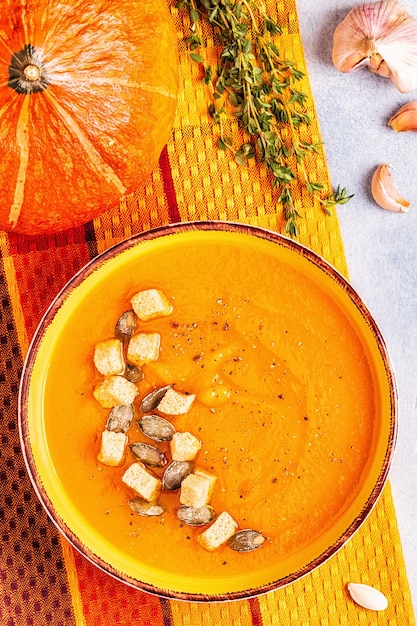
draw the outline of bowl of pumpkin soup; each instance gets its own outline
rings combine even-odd
[[[72,278],[49,307],[32,341],[23,370],[19,402],[19,426],[24,457],[37,495],[55,524],[72,545],[99,568],[128,585],[163,597],[197,601],[220,601],[251,597],[289,584],[323,564],[350,539],[374,507],[387,478],[396,439],[396,389],[389,356],[377,324],[356,291],[331,265],[309,249],[276,233],[248,225],[219,222],[191,222],[158,228],[132,237],[99,255]]]

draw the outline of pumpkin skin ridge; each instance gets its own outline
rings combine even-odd
[[[155,93],[168,98],[177,99],[177,90],[170,90],[150,82],[126,80],[113,76],[105,77],[97,76],[93,76],[83,81],[78,81],[77,86],[87,88],[93,85],[109,85],[107,86],[117,85],[128,88],[146,91],[146,92]],[[53,86],[57,87],[57,86],[65,88],[69,86],[65,81],[53,80]]]
[[[28,135],[29,113],[30,107],[29,96],[26,96],[20,110],[16,133],[16,143],[19,148],[19,168],[17,173],[15,190],[13,202],[10,208],[10,212],[8,218],[12,228],[17,224],[24,198],[24,189],[27,169],[29,158],[29,140]]]
[[[148,82],[149,83],[134,81],[123,81],[123,79],[118,79],[114,77],[103,78],[99,77],[90,78],[88,82],[84,83],[85,87],[88,84],[105,85],[103,84],[112,85],[118,85],[129,88],[132,88],[158,94],[168,98],[172,98],[176,100],[177,96],[177,92],[170,91],[166,89],[162,88],[158,85],[154,85]],[[81,82],[78,84],[82,84]]]
[[[135,133],[139,140],[138,144],[132,143],[129,147],[128,158],[122,160],[121,155],[123,147],[114,153],[111,153],[111,148],[102,141],[103,137],[99,134],[90,125],[89,129],[90,133],[89,140],[95,152],[100,156],[102,161],[115,172],[118,177],[124,179],[126,189],[133,189],[137,186],[136,181],[138,174],[138,170],[137,166],[131,167],[135,162],[134,154],[138,155],[139,145],[145,148],[142,159],[152,158],[156,164],[160,156],[154,150],[152,133],[149,125],[143,127],[139,130],[135,129]],[[152,123],[156,125],[160,123],[158,115],[158,108],[155,104],[155,97],[153,101],[154,106],[152,106],[152,99],[145,95],[145,100],[142,107],[148,109],[148,116]],[[81,134],[86,131],[83,125],[83,121],[80,117],[76,115],[76,111],[72,109],[68,109],[64,105],[63,112],[69,119],[77,118],[81,129]],[[117,145],[117,137],[119,133],[126,133],[122,124],[113,129],[113,134],[114,144]],[[49,90],[49,94],[44,93],[44,100],[51,101],[51,96],[54,90],[60,88],[53,84]],[[63,99],[66,94],[60,94],[60,97],[56,99],[62,104],[67,104]],[[58,114],[55,107],[54,108],[57,114],[57,119],[63,119],[63,116]],[[80,150],[86,151],[86,147],[80,143]],[[127,118],[124,122],[128,126],[131,122]],[[166,96],[160,96],[160,101],[165,101]],[[71,125],[65,124],[68,129]],[[74,142],[78,138],[74,136]],[[122,193],[130,193],[126,190]]]
[[[126,192],[126,188],[115,173],[113,169],[107,164],[98,152],[80,127],[70,114],[66,112],[64,108],[54,99],[50,92],[46,92],[45,96],[54,108],[58,116],[66,125],[69,131],[74,131],[74,135],[83,147],[88,156],[90,161],[98,173],[102,173],[106,180],[107,180],[113,184],[122,196]]]
[[[0,70],[3,74],[0,89],[0,119],[7,118],[7,137],[0,131],[0,149],[5,151],[4,167],[0,167],[0,228],[31,235],[61,231],[91,220],[118,204],[122,196],[141,187],[157,165],[160,153],[169,139],[175,118],[178,89],[178,68],[177,35],[165,0],[120,1],[115,8],[112,3],[93,0],[87,6],[82,2],[75,2],[77,8],[85,6],[87,16],[80,17],[71,33],[86,31],[95,24],[85,23],[95,15],[90,5],[101,7],[107,14],[100,17],[102,24],[106,23],[108,33],[129,15],[130,32],[151,33],[142,43],[137,35],[126,43],[128,64],[125,72],[123,40],[125,32],[110,33],[116,46],[108,46],[109,74],[102,72],[107,58],[101,32],[91,31],[91,51],[84,55],[82,50],[75,56],[73,49],[64,52],[60,26],[57,21],[71,22],[74,3],[69,0],[26,0],[26,11],[17,0],[12,0],[0,16],[0,32],[10,36],[10,45],[0,41],[3,50],[21,50],[29,43],[35,47],[43,60],[48,83],[43,92],[30,94],[29,108],[29,157],[20,216],[12,225],[9,221],[10,209],[14,202],[17,176],[23,171],[16,142],[16,131],[23,94],[17,96],[7,83],[7,60]],[[69,88],[68,101],[79,101],[80,105],[72,110],[60,99],[51,120],[51,103],[56,97],[54,87]],[[95,119],[91,112],[96,106],[88,98],[84,116],[82,109],[84,95],[89,89],[103,101]],[[67,121],[64,140],[60,146],[59,127],[66,125],[58,120],[64,111]],[[121,124],[104,125],[105,117],[120,119]],[[98,76],[94,69],[96,39],[98,43]],[[31,126],[39,123],[52,128],[34,132]],[[78,135],[70,139],[69,128],[78,128]],[[162,35],[161,47],[151,34]],[[73,56],[75,71],[69,72]],[[112,13],[117,13],[117,21],[112,20]],[[42,150],[39,137],[46,143]],[[51,51],[54,46],[57,50],[54,58]],[[85,174],[81,161],[89,171]],[[54,148],[49,140],[58,142]],[[118,182],[112,185],[106,178]],[[50,104],[40,105],[41,100]]]

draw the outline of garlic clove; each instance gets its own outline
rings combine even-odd
[[[417,101],[412,101],[403,105],[394,115],[388,122],[388,126],[394,129],[396,132],[413,131],[417,132]]]
[[[371,191],[372,189],[372,195],[375,201],[380,207],[389,211],[403,213],[409,211],[410,202],[401,197],[393,181],[388,164],[383,164],[378,166],[372,178]]]
[[[400,92],[407,93],[417,88],[417,20],[407,12],[401,3],[396,0],[380,0],[376,2],[359,5],[353,8],[336,28],[334,34],[332,57],[335,67],[342,72],[350,72],[365,67],[382,76],[390,78]]]
[[[353,600],[362,607],[370,610],[379,611],[385,610],[388,606],[388,601],[384,594],[374,587],[365,584],[357,583],[348,583],[348,590]]]

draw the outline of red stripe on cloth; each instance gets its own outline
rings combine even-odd
[[[164,192],[168,203],[169,219],[171,223],[180,222],[181,218],[177,201],[174,183],[173,181],[167,146],[165,146],[160,156],[159,162],[161,169],[163,180]]]
[[[94,227],[94,223],[91,221],[86,223],[83,228],[85,241],[88,247],[90,254],[91,259],[98,255],[96,235]]]
[[[251,614],[252,622],[252,626],[262,626],[263,622],[262,617],[262,615],[259,603],[258,598],[254,597],[256,598],[250,598],[249,601],[249,605]]]
[[[116,580],[93,565],[77,552],[74,552],[79,588],[83,606],[85,626],[111,626],[115,625],[126,626],[173,626],[169,603],[155,596],[130,587]]]
[[[163,626],[174,626],[174,620],[172,614],[170,601],[169,600],[164,598],[159,599],[160,603],[162,612],[163,622]]]
[[[70,229],[56,233],[50,234],[32,236],[15,233],[8,233],[10,251],[12,255],[21,255],[36,251],[38,252],[53,248],[60,248],[75,245],[84,244],[86,240],[84,227]]]
[[[30,340],[33,333],[49,305],[62,288],[73,276],[84,265],[97,253],[94,238],[88,237],[84,227],[80,227],[52,235],[29,237],[13,233],[9,235],[9,247],[12,254],[17,283],[20,295],[20,301],[27,335]]]

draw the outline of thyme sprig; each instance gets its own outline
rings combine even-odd
[[[300,181],[318,201],[327,215],[333,206],[345,203],[351,198],[343,187],[323,198],[323,185],[309,179],[305,162],[307,156],[321,151],[321,144],[301,140],[302,126],[308,126],[311,120],[306,111],[307,96],[298,86],[304,75],[293,62],[281,57],[276,41],[282,33],[280,25],[267,13],[262,0],[179,0],[176,7],[188,10],[190,21],[190,34],[185,40],[189,47],[191,59],[203,67],[203,82],[210,86],[212,100],[209,106],[209,113],[219,129],[218,148],[231,152],[239,165],[246,165],[249,159],[258,157],[265,165],[272,178],[272,186],[278,189],[277,203],[282,205],[286,226],[286,233],[293,237],[298,235],[297,219],[301,216],[293,196],[293,185]],[[205,61],[201,22],[204,18],[211,26],[221,45],[221,53],[215,70]],[[224,122],[230,110],[230,106],[245,134],[245,140],[238,148],[234,147],[232,139],[226,132]]]

